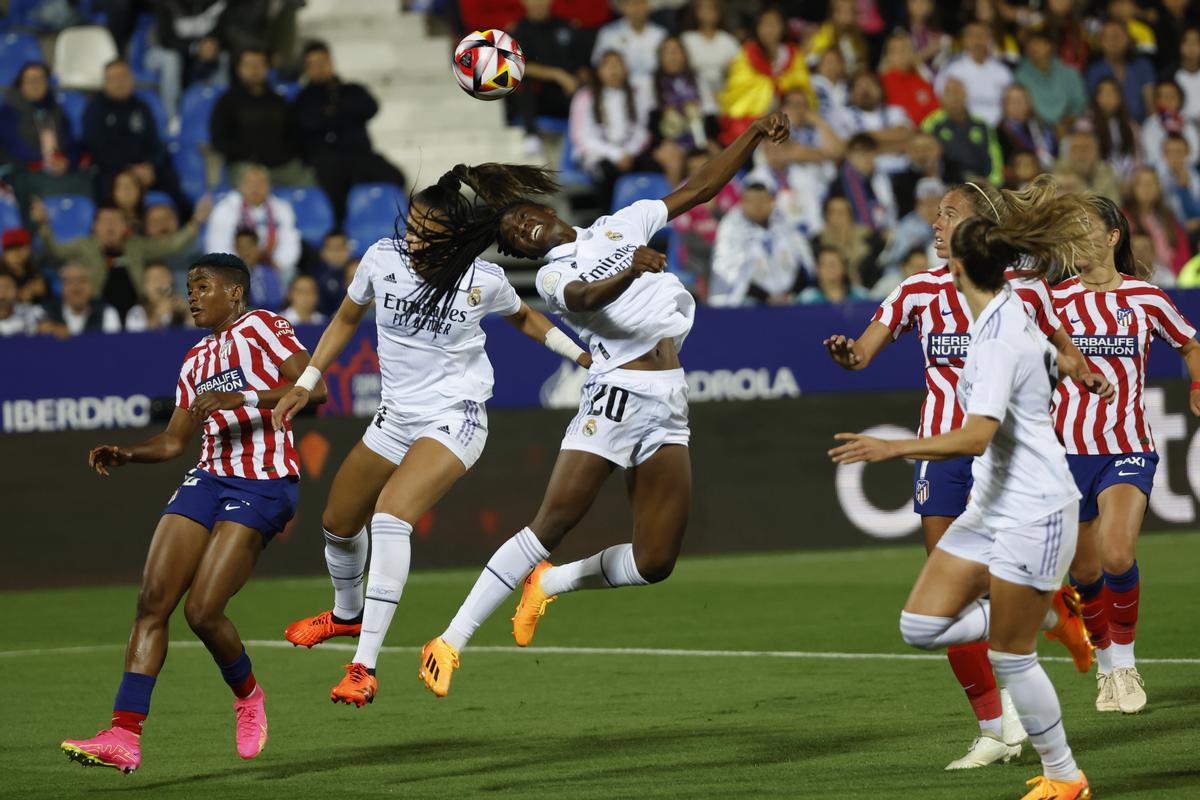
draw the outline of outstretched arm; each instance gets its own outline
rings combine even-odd
[[[979,415],[969,415],[964,426],[946,433],[919,439],[887,440],[850,433],[838,433],[834,438],[845,443],[827,451],[833,461],[839,464],[850,464],[860,462],[873,462],[899,458],[906,458],[925,461],[950,459],[965,456],[980,456],[985,452],[1000,424],[999,420]]]
[[[703,167],[681,187],[663,199],[668,211],[668,219],[673,219],[694,207],[710,200],[731,180],[759,143],[765,139],[779,143],[786,141],[789,135],[789,122],[785,113],[776,112],[757,120],[725,149],[705,163]]]
[[[845,369],[853,371],[865,369],[879,352],[891,341],[891,334],[886,326],[873,320],[857,340],[840,335],[835,335],[825,339],[823,343],[832,359]]]
[[[195,436],[200,424],[185,409],[176,407],[166,429],[155,436],[129,448],[125,448],[115,445],[99,445],[89,452],[88,465],[100,475],[108,477],[110,468],[119,467],[131,462],[140,463],[156,463],[174,459],[181,454],[189,441]]]
[[[518,312],[504,318],[522,333],[535,341],[543,344],[553,351],[586,368],[591,367],[591,356],[576,344],[543,314],[522,303]]]

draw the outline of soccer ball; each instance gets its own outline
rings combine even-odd
[[[522,80],[525,66],[525,58],[519,45],[515,39],[503,31],[495,29],[476,31],[463,38],[456,48],[452,70],[462,89],[478,99],[489,101],[501,98],[512,92]]]

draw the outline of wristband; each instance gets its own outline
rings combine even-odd
[[[585,352],[561,330],[556,327],[552,327],[546,332],[544,343],[547,348],[569,360],[575,362]]]
[[[244,407],[257,408],[259,400],[258,392],[253,390],[241,392],[244,399]]]
[[[310,392],[314,389],[322,374],[321,370],[309,365],[305,369],[301,376],[295,383],[296,386],[303,388]]]
[[[1200,381],[1192,381],[1190,387],[1190,391],[1195,391],[1200,390]]]

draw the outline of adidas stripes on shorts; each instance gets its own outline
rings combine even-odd
[[[398,465],[416,440],[422,438],[434,439],[446,447],[470,469],[482,454],[487,438],[487,414],[484,404],[471,401],[463,401],[445,409],[431,413],[423,412],[403,412],[381,405],[364,433],[362,440],[370,450]]]

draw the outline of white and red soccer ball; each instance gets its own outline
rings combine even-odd
[[[501,98],[512,92],[520,83],[524,75],[525,59],[519,44],[513,37],[501,30],[490,29],[471,33],[463,38],[456,48],[452,70],[461,88],[478,99],[489,101]]]

